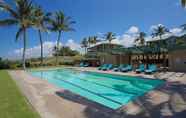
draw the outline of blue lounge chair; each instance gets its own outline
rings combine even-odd
[[[145,70],[145,73],[150,74],[155,73],[153,72],[157,72],[157,66],[153,64],[151,65],[150,66],[149,64],[148,69]]]
[[[84,64],[84,67],[88,67],[89,65],[89,63]]]
[[[112,64],[108,64],[106,67],[102,68],[103,71],[107,71],[112,69],[113,67],[113,65]]]
[[[121,64],[120,66],[113,69],[113,71],[119,71],[126,66],[125,64]]]
[[[84,67],[84,63],[82,61],[79,65],[80,67]]]
[[[107,64],[104,64],[99,67],[98,66],[98,70],[101,70],[107,66]]]
[[[136,71],[136,73],[140,73],[145,71],[145,65],[144,64],[140,64],[138,68],[134,71]]]
[[[132,70],[132,65],[128,65],[120,70],[123,72],[133,71]]]

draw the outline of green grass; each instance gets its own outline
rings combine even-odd
[[[16,85],[16,83],[12,80],[7,71],[3,70],[0,70],[0,118],[39,118],[39,117],[38,113],[33,110],[31,106],[30,106],[25,98],[21,93],[19,89]]]

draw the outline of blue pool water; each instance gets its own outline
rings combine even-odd
[[[103,105],[113,109],[117,109],[122,106],[126,104],[137,97],[143,95],[147,92],[164,83],[162,80],[157,80],[145,79],[137,77],[127,76],[121,76],[109,74],[105,74],[92,72],[84,72],[78,71],[71,69],[57,69],[59,70],[38,71],[32,71],[31,74],[36,77],[47,80],[49,82],[57,86],[68,90],[95,102],[99,103]]]

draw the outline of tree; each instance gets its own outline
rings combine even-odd
[[[140,32],[137,38],[135,39],[135,43],[138,43],[139,46],[144,46],[145,44],[145,40],[146,34],[144,32]]]
[[[139,48],[143,48],[140,50],[144,51],[142,52],[145,53],[147,51],[143,50],[144,47],[141,46],[144,46],[145,46],[145,40],[146,34],[144,32],[140,32],[138,36],[137,37],[134,42],[139,46],[140,46]],[[144,59],[144,54],[141,56],[143,56],[143,61]],[[140,56],[140,55],[139,54],[139,56]]]
[[[43,65],[43,43],[42,36],[41,32],[46,32],[48,30],[46,24],[47,26],[47,24],[49,21],[49,17],[51,14],[50,13],[46,13],[46,15],[40,6],[36,6],[38,7],[35,7],[34,26],[37,28],[39,37],[41,52],[41,59],[40,57],[41,61],[41,65]]]
[[[61,11],[57,11],[59,12],[56,12],[49,22],[51,23],[51,28],[50,26],[51,31],[58,32],[58,37],[57,41],[56,50],[59,50],[60,41],[62,33],[64,32],[75,31],[73,30],[75,29],[71,28],[71,25],[75,23],[75,21],[73,21],[72,22],[71,17],[65,16],[63,12]],[[58,52],[56,55],[56,66],[58,63]]]
[[[166,53],[168,49],[167,50],[167,46],[166,41],[162,41],[162,36],[168,33],[169,33],[169,31],[166,27],[162,25],[158,25],[157,27],[153,29],[152,37],[155,38],[153,37],[157,37],[161,40],[158,41],[158,45],[155,47],[160,49],[158,49],[159,51],[159,56],[160,58],[160,54],[163,53],[164,61],[163,63],[165,67],[166,59]]]
[[[56,55],[58,53],[60,57],[61,56],[75,56],[79,54],[79,52],[71,49],[71,48],[67,46],[64,46],[60,48],[59,51],[59,52],[54,52],[53,56],[54,55]]]
[[[85,55],[87,52],[88,42],[87,38],[83,38],[83,40],[81,42],[81,47],[84,48],[85,48]]]
[[[105,38],[108,42],[109,41],[110,44],[112,41],[112,40],[116,39],[115,34],[111,32],[109,32],[105,34]]]
[[[92,40],[93,41],[91,36],[89,36],[88,39],[88,46],[89,48],[92,44]]]
[[[169,31],[166,27],[162,25],[159,25],[153,29],[152,37],[155,38],[153,37],[157,37],[161,40],[162,40],[162,36],[169,32]]]
[[[27,29],[31,27],[33,24],[33,17],[34,19],[33,12],[33,3],[29,0],[15,0],[15,5],[17,6],[12,5],[12,6],[8,4],[5,2],[0,2],[0,8],[4,10],[2,11],[5,11],[5,13],[8,13],[8,18],[1,20],[0,21],[0,26],[10,26],[14,25],[18,26],[18,30],[16,34],[16,39],[17,41],[22,34],[23,37],[23,45],[24,43],[23,52],[22,61],[23,69],[26,69],[25,63],[26,61],[25,55],[26,51],[27,37]]]
[[[90,43],[95,44],[98,42],[99,42],[98,37],[97,36],[93,36],[92,38],[92,42]]]
[[[90,36],[92,37],[88,37],[88,42],[89,46],[92,45],[96,44],[98,41],[98,37],[96,36]]]
[[[107,32],[105,35],[105,40],[109,42],[111,45],[112,40],[116,39],[116,35],[115,34],[111,32]],[[105,47],[103,43],[103,52],[105,49]],[[110,46],[110,48],[111,48],[111,47]]]

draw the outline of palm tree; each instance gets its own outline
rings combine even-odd
[[[146,46],[145,45],[145,40],[146,34],[144,32],[140,32],[138,36],[137,37],[134,42],[139,44],[137,45],[139,46]],[[144,52],[142,53],[145,53],[145,50],[143,50],[145,48],[142,47],[142,51]],[[143,54],[142,57],[143,55],[143,60],[144,62],[144,57],[145,55]],[[139,54],[139,56],[140,56],[140,55]]]
[[[89,46],[92,45],[96,44],[98,41],[99,41],[97,36],[90,36],[92,37],[88,37],[88,40]]]
[[[58,51],[59,49],[60,42],[61,36],[61,34],[64,32],[74,31],[74,30],[72,27],[71,29],[71,25],[75,23],[75,22],[71,20],[71,17],[65,16],[63,12],[61,11],[57,11],[59,12],[56,12],[54,16],[50,22],[52,26],[50,29],[52,30],[50,31],[53,31],[58,32],[58,36],[56,48],[57,48]],[[56,66],[58,63],[58,52],[56,55]]]
[[[34,22],[34,26],[37,28],[40,42],[41,54],[41,65],[43,65],[43,43],[42,36],[41,32],[45,31],[46,32],[47,31],[47,27],[46,26],[49,21],[49,17],[51,14],[50,13],[46,13],[46,15],[40,6],[36,7],[35,8],[35,13]]]
[[[167,33],[169,33],[169,31],[166,27],[162,25],[157,25],[159,26],[153,29],[152,37],[155,38],[153,37],[158,37],[159,38],[158,45],[157,44],[156,49],[157,47],[160,49],[157,49],[161,52],[159,52],[159,56],[160,58],[160,54],[163,53],[164,61],[164,65],[165,67],[166,57],[166,53],[165,55],[167,48],[167,44],[166,43],[162,43],[163,41],[162,40],[162,36],[166,34]]]
[[[98,37],[97,36],[93,36],[92,39],[92,44],[97,44],[95,43],[99,42]]]
[[[85,55],[87,52],[88,42],[87,38],[84,38],[81,43],[81,47],[84,48],[85,48]]]
[[[155,38],[153,37],[157,37],[161,40],[162,40],[162,36],[169,32],[169,31],[166,27],[162,25],[158,25],[157,27],[153,29],[152,37]]]
[[[109,41],[110,44],[112,41],[112,40],[116,39],[115,34],[111,32],[109,32],[105,34],[105,38],[108,42]]]
[[[186,0],[181,0],[181,3],[182,7],[186,7]]]
[[[94,37],[90,36],[88,38],[88,46],[89,48],[92,44],[93,38]]]
[[[145,41],[146,33],[142,32],[140,32],[138,37],[135,39],[135,43],[138,43],[140,47],[141,46],[144,46],[145,45]]]
[[[22,34],[23,37],[23,43],[24,45],[22,58],[23,62],[22,61],[23,69],[26,69],[25,62],[26,61],[25,56],[27,40],[27,29],[31,27],[33,24],[33,3],[29,0],[15,0],[15,5],[17,6],[12,6],[8,4],[5,2],[0,2],[0,8],[7,13],[8,13],[9,17],[6,19],[0,20],[0,26],[10,26],[14,25],[18,26],[18,30],[16,34],[16,39],[17,41]]]

